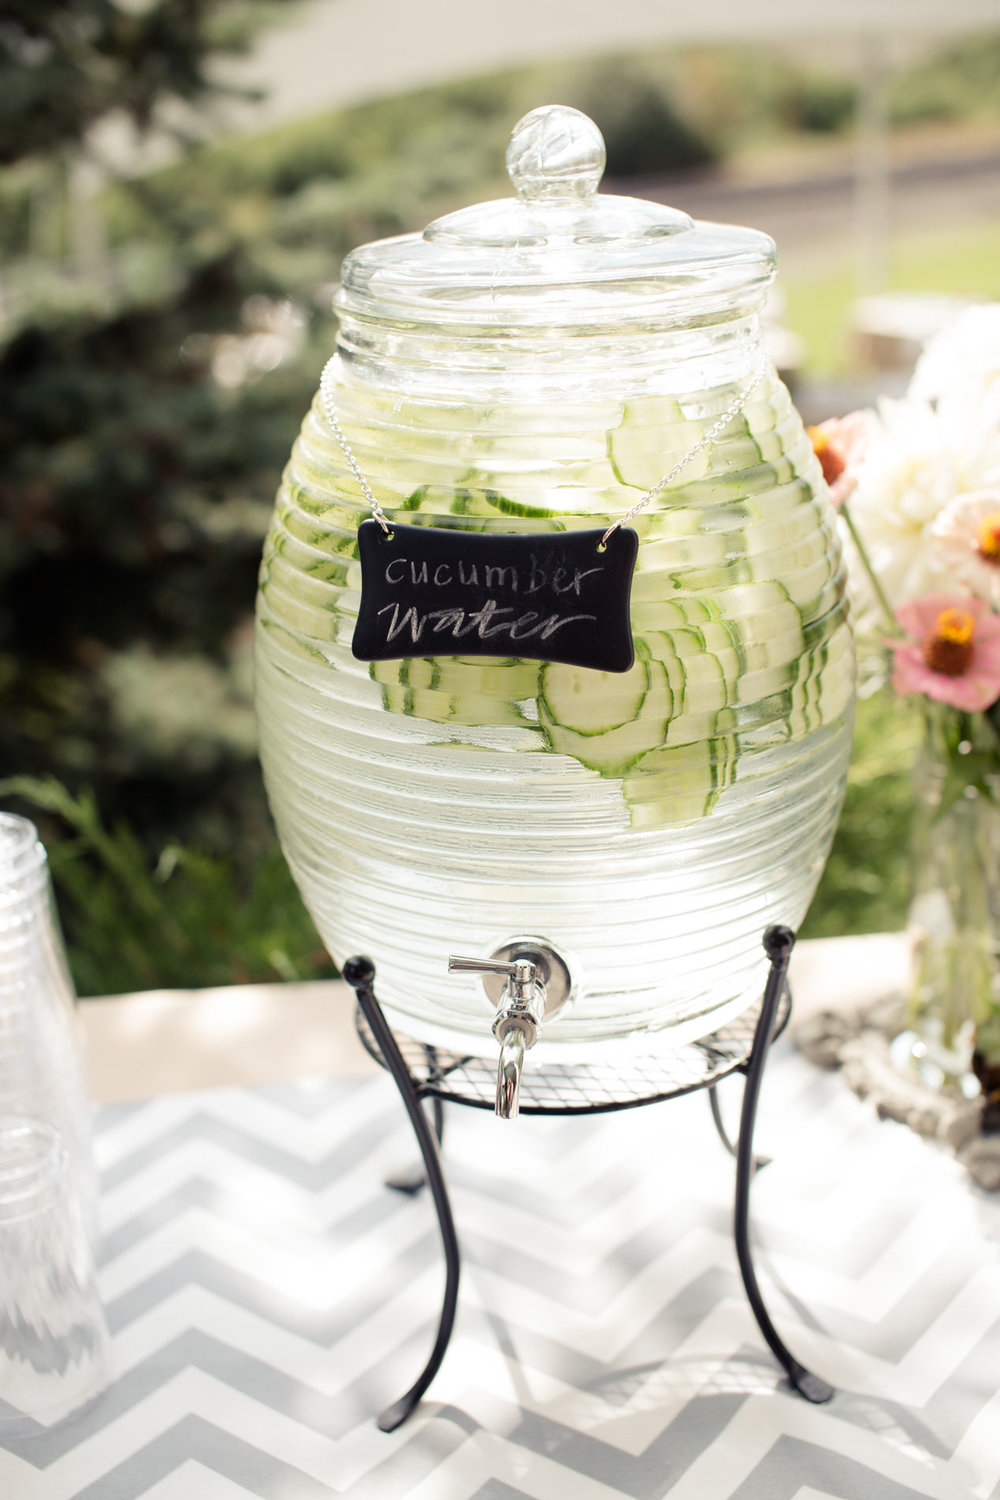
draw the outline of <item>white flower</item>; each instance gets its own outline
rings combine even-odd
[[[987,514],[960,505],[965,499],[979,501],[989,491],[1000,509],[1000,304],[984,304],[966,309],[950,326],[930,340],[903,399],[879,401],[877,421],[854,475],[857,484],[848,502],[849,520],[892,611],[930,594],[974,590],[1000,607],[1000,566],[978,549],[994,546],[988,536],[984,544],[977,529]],[[850,548],[853,595],[860,628],[882,628],[884,611],[860,558]]]
[[[951,394],[980,403],[994,404],[1000,397],[1000,303],[983,303],[968,308],[928,341],[915,369],[908,394],[921,400],[934,401]]]
[[[942,553],[932,538],[932,529],[945,508],[958,496],[1000,485],[1000,421],[988,402],[975,401],[967,391],[964,400],[953,399],[951,391],[933,404],[910,395],[898,400],[882,399],[878,408],[878,422],[857,472],[857,485],[850,502],[851,517],[893,610],[928,593],[953,590],[963,581],[950,565],[955,554]]]
[[[893,609],[924,594],[947,590],[954,583],[930,543],[929,530],[945,506],[964,485],[960,473],[960,455],[953,450],[952,435],[929,404],[908,399],[879,402],[879,425],[858,472],[857,486],[850,502],[852,520]]]
[[[1000,488],[958,495],[938,517],[931,529],[932,543],[941,562],[958,581],[966,585],[978,597],[989,601],[995,608],[1000,606]]]

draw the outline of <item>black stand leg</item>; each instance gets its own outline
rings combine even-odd
[[[712,1084],[708,1089],[712,1116],[718,1137],[729,1155],[735,1158],[737,1154],[737,1147],[733,1142],[723,1120],[716,1086]],[[771,1158],[766,1156],[755,1156],[753,1165],[755,1173],[770,1163]]]
[[[764,933],[764,944],[770,963],[762,1006],[747,1067],[739,1136],[736,1152],[737,1163],[734,1230],[738,1261],[748,1300],[761,1332],[775,1357],[785,1370],[792,1385],[804,1398],[814,1403],[828,1402],[835,1393],[830,1385],[806,1369],[790,1354],[774,1328],[760,1293],[749,1245],[749,1190],[754,1169],[753,1132],[762,1077],[773,1035],[778,1005],[785,986],[795,935],[787,927],[773,926]]]
[[[427,1178],[421,1166],[417,1165],[409,1169],[403,1169],[386,1179],[385,1186],[393,1190],[409,1196],[415,1196],[426,1186]],[[432,1096],[431,1101],[433,1126],[439,1150],[443,1144],[444,1122],[444,1108],[442,1100],[436,1096]],[[433,1049],[425,1048],[425,1053],[431,1053]]]
[[[437,1148],[437,1140],[424,1112],[416,1087],[373,991],[374,966],[368,958],[356,957],[345,962],[342,976],[355,990],[358,1003],[388,1069],[395,1080],[415,1133],[438,1218],[445,1258],[446,1274],[443,1303],[436,1341],[424,1369],[407,1393],[382,1413],[378,1420],[380,1431],[391,1432],[407,1420],[438,1371],[449,1342],[456,1313],[460,1267],[459,1249],[449,1200]],[[439,1135],[441,1126],[440,1101],[435,1101],[435,1123]]]

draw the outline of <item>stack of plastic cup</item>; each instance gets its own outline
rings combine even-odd
[[[53,1425],[79,1409],[102,1391],[108,1380],[108,1332],[96,1287],[92,1247],[65,1147],[56,1129],[35,1119],[0,1118],[0,1435]]]
[[[53,1126],[62,1136],[86,1215],[93,1219],[95,1190],[91,1135],[91,1116],[83,1063],[83,1049],[73,990],[54,906],[46,854],[33,824],[24,818],[0,812],[0,1115],[39,1119]]]
[[[74,994],[55,913],[46,855],[33,825],[25,819],[0,812],[0,1429],[20,1420],[56,1421],[94,1394],[106,1380],[107,1333],[93,1284],[93,1256],[96,1238],[96,1190],[89,1105]]]

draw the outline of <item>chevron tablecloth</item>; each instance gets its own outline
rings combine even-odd
[[[445,1158],[465,1260],[456,1332],[441,1371],[413,1420],[389,1437],[372,1420],[415,1376],[434,1336],[443,1274],[431,1203],[387,1191],[382,1179],[415,1156],[394,1086],[385,1076],[182,1093],[101,1109],[97,1125],[105,1237],[100,1280],[114,1334],[117,1381],[96,1405],[68,1424],[0,1445],[0,1497],[10,1500],[594,1500],[987,1500],[1000,1495],[1000,1202],[973,1188],[955,1163],[897,1125],[879,1122],[835,1075],[818,1073],[782,1041],[766,1076],[757,1144],[775,1158],[754,1184],[753,1212],[759,1272],[773,1315],[793,1352],[839,1388],[829,1407],[812,1407],[788,1392],[755,1327],[739,1281],[730,1229],[733,1165],[717,1142],[704,1094],[602,1118],[502,1122],[466,1108],[448,1109]]]

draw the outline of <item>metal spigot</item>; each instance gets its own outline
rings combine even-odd
[[[546,992],[539,976],[539,965],[535,958],[524,956],[504,960],[470,958],[451,956],[448,962],[449,973],[467,972],[498,976],[505,978],[493,1022],[493,1033],[500,1044],[497,1081],[496,1112],[501,1118],[512,1119],[518,1115],[520,1083],[524,1054],[537,1041],[546,1008]]]
[[[515,1118],[519,1111],[519,1090],[526,1046],[524,1033],[519,1027],[513,1026],[502,1036],[498,1065],[495,1112],[498,1117],[505,1119]]]
[[[572,961],[543,938],[530,936],[511,939],[497,947],[488,959],[449,957],[449,973],[480,973],[487,997],[495,1009],[492,1031],[500,1043],[497,1080],[496,1114],[509,1120],[518,1114],[520,1085],[525,1052],[536,1043],[544,1020],[547,1024],[575,997],[577,985]]]

